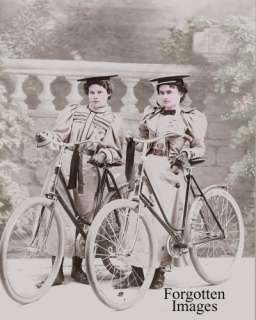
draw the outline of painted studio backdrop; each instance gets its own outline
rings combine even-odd
[[[137,134],[137,126],[145,107],[155,101],[153,87],[147,80],[154,77],[172,74],[192,74],[188,81],[189,95],[183,103],[194,106],[206,115],[209,123],[206,140],[206,162],[196,169],[196,175],[203,186],[226,182],[239,204],[244,218],[246,234],[244,256],[254,256],[254,193],[255,174],[254,157],[256,118],[255,94],[255,48],[254,1],[246,0],[241,2],[232,0],[199,1],[185,0],[120,1],[116,0],[105,1],[99,0],[75,1],[59,0],[54,1],[38,0],[14,1],[0,0],[0,74],[1,78],[0,99],[0,235],[7,217],[20,202],[29,195],[39,195],[52,153],[48,150],[37,150],[33,138],[35,132],[43,128],[51,129],[59,111],[73,103],[86,103],[86,99],[76,79],[93,74],[118,74],[120,78],[114,79],[115,93],[111,103],[114,111],[121,114],[128,129]],[[124,179],[123,169],[119,169],[120,180]]]

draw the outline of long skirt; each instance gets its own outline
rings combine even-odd
[[[92,222],[93,216],[93,211],[94,199],[98,183],[97,167],[87,163],[90,157],[84,155],[80,162],[79,173],[79,179],[77,188],[70,192],[80,215],[88,222]],[[64,226],[64,235],[65,243],[64,256],[68,257],[77,256],[84,257],[84,250],[85,244],[81,236],[76,237],[76,227],[58,201],[56,204],[56,210],[60,211]],[[47,242],[47,252],[52,255],[55,255],[57,250],[57,238],[56,227],[52,226]],[[42,190],[42,194],[49,191],[49,187],[57,160],[56,158],[51,164]],[[66,183],[69,179],[69,174],[70,162],[72,154],[67,151],[62,169]],[[67,203],[69,202],[63,187],[59,180],[57,187],[57,189]],[[85,227],[86,230],[89,227]]]
[[[157,196],[169,223],[176,228],[182,228],[183,212],[186,184],[185,185],[184,175],[181,169],[177,176],[170,170],[170,166],[167,157],[163,157],[154,155],[148,155],[145,161],[145,170],[148,177]],[[149,211],[145,206],[140,205],[140,211],[149,223],[152,232],[156,241],[157,251],[157,266],[165,266],[171,264],[171,258],[167,250],[166,244],[169,236],[167,232],[154,216]],[[148,253],[149,248],[145,240],[145,232],[139,231],[137,237],[134,253],[129,262],[136,266],[146,266],[149,252]],[[161,212],[148,186],[144,184],[142,191],[154,203],[154,209],[161,218],[162,216]],[[179,183],[180,187],[176,188],[176,183]]]

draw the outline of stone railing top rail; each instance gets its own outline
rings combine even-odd
[[[190,65],[170,64],[158,64],[126,63],[104,62],[95,61],[61,60],[31,59],[2,59],[2,64],[4,71],[10,74],[20,74],[62,76],[67,76],[70,78],[77,78],[83,76],[94,76],[105,74],[117,74],[121,77],[147,78],[148,79],[157,75],[161,76],[173,74],[181,74],[188,73],[195,77],[198,73],[198,69]]]

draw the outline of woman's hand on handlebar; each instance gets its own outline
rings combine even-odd
[[[134,135],[129,129],[126,133],[125,138],[126,142],[128,143],[130,141],[134,139]]]
[[[148,144],[158,142],[160,140],[168,138],[172,138],[185,137],[185,134],[178,132],[169,132],[160,136],[155,137],[147,139],[135,138],[133,138],[134,141],[138,143],[144,143]]]
[[[90,163],[94,164],[100,167],[103,166],[106,160],[106,154],[102,152],[101,152],[94,154],[90,160],[87,162]]]
[[[174,165],[175,165],[180,168],[181,168],[187,165],[188,163],[188,153],[186,151],[182,151],[178,156],[177,154],[175,161]]]

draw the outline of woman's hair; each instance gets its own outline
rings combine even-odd
[[[182,96],[180,100],[180,102],[183,102],[188,91],[187,86],[183,81],[184,80],[179,80],[177,81],[176,82],[172,84],[173,83],[168,83],[166,84],[170,86],[171,87],[177,87],[178,91],[182,94]],[[160,84],[158,85],[157,86],[157,91],[159,95],[159,87],[164,84]]]
[[[89,93],[89,87],[94,84],[101,86],[106,89],[106,90],[109,95],[108,99],[110,99],[113,91],[113,87],[112,83],[108,80],[104,80],[94,79],[92,80],[86,81],[83,87],[86,95],[90,94]]]

